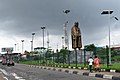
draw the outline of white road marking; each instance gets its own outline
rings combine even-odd
[[[9,79],[2,74],[4,72],[0,72],[1,76],[5,79],[7,80]]]
[[[14,75],[15,79],[20,80],[26,80],[21,77],[17,76],[17,74],[15,73],[9,73],[12,74],[13,77]],[[8,76],[10,75],[6,72],[8,71],[4,71],[6,70],[0,68],[0,72],[1,70],[3,74],[7,76]],[[7,80],[9,79],[6,77],[2,77]]]
[[[2,72],[4,74],[8,76],[8,74],[5,70],[0,68],[0,69]]]
[[[21,80],[26,80],[21,77],[17,76],[17,74],[15,73],[10,73],[16,78],[14,79]]]
[[[7,80],[9,79],[6,77],[2,77]]]

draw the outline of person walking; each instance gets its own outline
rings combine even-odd
[[[88,59],[89,67],[90,72],[92,72],[92,67],[94,59],[93,61],[92,57],[91,57]]]
[[[95,55],[94,61],[95,71],[99,71],[100,73],[100,59],[96,56]]]

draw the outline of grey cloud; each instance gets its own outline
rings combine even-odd
[[[112,0],[72,0],[4,0],[0,0],[0,22],[8,20],[9,21],[15,21],[15,23],[11,25],[4,28],[1,27],[1,30],[6,30],[6,28],[10,28],[6,31],[8,32],[15,35],[23,35],[24,37],[24,34],[28,35],[32,32],[39,32],[41,31],[40,27],[42,26],[46,26],[46,28],[51,34],[52,35],[63,35],[63,25],[65,21],[65,15],[62,11],[65,9],[69,9],[72,11],[66,16],[68,16],[67,18],[69,22],[68,25],[68,30],[70,35],[70,29],[74,22],[77,21],[80,23],[80,27],[83,35],[85,39],[88,39],[90,38],[90,36],[94,35],[95,38],[93,39],[103,38],[107,35],[105,31],[102,33],[101,33],[108,24],[108,17],[102,16],[100,14],[102,10],[106,9],[110,9],[114,10],[114,15],[116,15],[119,19],[120,15],[119,16],[120,11],[119,0],[114,1]],[[99,33],[99,31],[102,37],[93,34],[98,33]],[[87,41],[89,40],[85,40]]]

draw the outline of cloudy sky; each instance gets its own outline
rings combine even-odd
[[[98,46],[104,46],[108,44],[108,33],[109,21],[110,19],[111,35],[111,44],[120,44],[120,38],[119,40],[120,34],[119,35],[120,29],[120,22],[115,20],[114,18],[110,18],[108,15],[102,16],[101,13],[104,10],[112,10],[115,12],[110,16],[116,16],[119,20],[120,16],[120,0],[0,0],[0,48],[5,47],[15,47],[14,43],[15,44],[17,44],[17,50],[21,51],[21,40],[25,40],[24,45],[24,50],[30,51],[31,49],[31,44],[30,42],[32,37],[32,33],[35,32],[34,41],[34,47],[42,46],[42,38],[43,40],[41,26],[45,26],[46,27],[45,32],[45,47],[47,47],[47,32],[49,32],[49,34],[50,46],[54,49],[58,48],[57,47],[57,43],[59,50],[62,46],[62,41],[61,37],[64,36],[63,25],[64,27],[65,20],[68,20],[67,30],[69,35],[69,44],[71,50],[71,36],[70,32],[71,28],[76,20],[80,24],[79,26],[81,30],[83,46],[87,44],[89,44],[93,43]],[[67,9],[71,10],[70,11],[70,13],[66,15],[62,11]]]

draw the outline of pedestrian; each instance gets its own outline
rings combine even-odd
[[[94,61],[95,71],[99,71],[100,73],[100,59],[96,56],[95,55]]]
[[[88,59],[89,67],[90,72],[92,72],[92,67],[94,59],[93,61],[92,57],[91,57]]]

